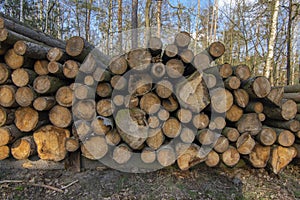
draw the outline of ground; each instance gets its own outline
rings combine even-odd
[[[233,168],[220,167],[214,168],[208,168],[203,163],[187,171],[181,171],[175,166],[170,167],[154,172],[143,174],[135,174],[125,173],[110,169],[86,170],[79,173],[61,170],[50,170],[46,171],[38,170],[0,170],[0,199],[60,199],[89,199],[118,200],[135,199],[139,200],[146,199],[164,199],[169,200],[181,199],[185,200],[192,199],[276,199],[300,199],[300,160],[296,160],[290,165],[280,174],[276,175],[265,169],[256,169],[250,168],[246,165]],[[23,181],[20,183],[13,183],[12,180],[18,180]],[[65,189],[59,190],[66,185]]]

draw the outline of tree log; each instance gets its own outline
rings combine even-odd
[[[234,104],[233,104],[230,109],[226,112],[226,119],[232,122],[236,122],[240,120],[240,119],[243,115],[243,109],[242,109],[236,105]]]
[[[62,63],[69,59],[68,55],[61,49],[56,47],[52,47],[54,48],[50,48],[47,53],[47,58],[49,61],[58,62]]]
[[[36,128],[39,120],[39,116],[38,112],[30,107],[21,107],[17,109],[15,113],[15,121],[16,127],[20,130],[24,132],[29,132]]]
[[[89,122],[85,120],[78,120],[74,122],[72,126],[72,133],[77,139],[78,137],[80,141],[85,141],[89,136],[92,131],[90,122]]]
[[[75,118],[76,117],[78,119],[89,121],[93,120],[96,116],[96,104],[94,100],[89,99],[87,100],[81,100],[75,103],[73,107],[72,108],[72,112]]]
[[[118,133],[117,129],[111,129],[105,136],[107,144],[111,146],[116,146],[121,142],[121,138],[119,133]]]
[[[187,170],[192,167],[200,163],[205,161],[207,159],[206,157],[199,154],[201,148],[197,145],[195,144],[191,144],[193,145],[188,145],[187,147],[183,147],[183,153],[178,153],[177,163],[178,167],[182,170]]]
[[[227,137],[230,142],[236,142],[240,135],[240,134],[236,128],[226,127],[225,127],[222,132],[223,135]]]
[[[194,131],[188,128],[184,127],[185,128],[182,128],[180,135],[180,137],[181,141],[185,143],[190,144],[194,141],[195,137],[195,135]]]
[[[276,107],[272,107],[267,105],[264,106],[264,111],[263,111],[267,116],[268,117],[272,119],[283,120],[289,120],[295,118],[295,117],[297,113],[297,104],[292,100],[287,100],[283,101],[280,107],[281,108]]]
[[[14,121],[15,110],[13,109],[8,109],[0,106],[0,127],[5,125],[9,125],[13,123]]]
[[[108,146],[104,137],[100,136],[92,136],[94,137],[90,137],[86,140],[85,140],[81,146],[81,151],[83,156],[89,159],[94,160],[98,160],[104,157],[108,152]]]
[[[12,85],[1,85],[0,88],[0,105],[4,107],[12,107],[16,105],[15,96],[16,91],[16,87]]]
[[[140,108],[146,112],[148,114],[153,114],[157,112],[160,108],[161,102],[158,96],[154,93],[150,92],[151,93],[148,93],[143,96],[142,97],[140,101]]]
[[[174,44],[168,44],[165,48],[163,56],[163,60],[166,62],[171,59],[176,57],[178,54],[178,47]]]
[[[285,147],[277,146],[272,149],[271,157],[270,159],[270,163],[272,170],[275,174],[277,174],[281,171],[296,157],[297,153],[296,149],[293,147]]]
[[[217,141],[216,134],[212,131],[209,129],[201,129],[203,130],[199,130],[197,134],[197,138],[200,143],[200,144],[205,145],[210,145]]]
[[[233,104],[233,97],[231,93],[227,90],[223,88],[217,88],[210,92],[211,98],[211,105],[212,109],[218,113],[224,113],[230,109]]]
[[[11,71],[8,66],[4,63],[0,63],[0,84],[4,84],[8,81],[9,77],[10,79]]]
[[[244,114],[240,120],[236,123],[238,131],[241,133],[249,132],[252,135],[256,135],[260,132],[262,128],[262,124],[258,117],[257,113],[247,113],[249,114]]]
[[[166,69],[164,64],[162,63],[153,63],[151,67],[151,75],[152,75],[157,78],[159,79],[163,77],[166,73]]]
[[[289,131],[295,132],[300,131],[300,122],[296,120],[283,121],[277,120],[272,120],[268,119],[264,121],[264,125],[265,124],[269,126],[283,129],[291,130]]]
[[[284,98],[293,100],[298,103],[300,103],[300,92],[296,93],[284,93],[283,96]]]
[[[64,74],[63,73],[63,65],[55,61],[51,61],[51,63],[50,61],[47,67],[48,72],[59,78],[65,78]]]
[[[157,160],[161,166],[166,167],[172,165],[176,160],[176,154],[173,148],[169,145],[163,145],[165,146],[161,146],[157,151]],[[178,159],[179,161],[179,158]]]
[[[240,79],[235,76],[231,76],[227,78],[224,80],[224,84],[226,88],[226,89],[233,90],[234,90],[239,88],[241,84]]]
[[[0,136],[1,134],[0,141],[0,146],[2,146],[7,145],[12,143],[24,135],[24,134],[13,124],[9,125],[0,127]]]
[[[162,101],[162,105],[164,108],[166,110],[170,112],[176,111],[175,110],[178,108],[179,104],[178,106],[178,101],[176,100],[176,96],[175,98],[172,94],[168,99],[163,99]]]
[[[52,124],[60,128],[65,128],[70,126],[72,121],[72,115],[69,109],[65,107],[58,105],[56,105],[50,110],[49,115],[49,119]]]
[[[157,128],[159,129],[149,129],[149,133],[148,133],[149,135],[147,139],[146,140],[146,144],[152,149],[156,150],[161,147],[161,146],[164,142],[165,141],[165,137],[161,129]]]
[[[5,145],[6,146],[0,146],[0,160],[3,160],[9,157],[10,155],[10,148],[9,147]]]
[[[159,120],[164,121],[168,120],[170,116],[170,112],[169,112],[165,109],[160,109],[157,114],[157,115],[159,119]]]
[[[113,58],[109,65],[109,67],[110,71],[114,74],[121,75],[125,73],[127,69],[127,67],[128,67],[126,58],[123,56],[119,56],[114,58]]]
[[[34,43],[21,40],[18,40],[14,45],[14,49],[15,53],[21,56],[25,56],[34,59],[45,59],[47,58],[47,54],[50,49],[50,47],[48,46]]]
[[[112,93],[113,89],[112,91],[112,87],[111,84],[110,84],[106,82],[101,82],[97,85],[96,92],[98,96],[103,98],[110,97]],[[123,101],[122,105],[124,103]]]
[[[5,63],[12,69],[17,69],[21,67],[24,63],[24,57],[22,56],[17,55],[14,51],[15,50],[11,49],[7,51],[4,57]]]
[[[181,32],[177,34],[176,34],[175,38],[174,43],[175,44],[180,48],[187,48],[191,41],[191,37],[189,33],[185,32]]]
[[[270,92],[271,90],[271,86],[269,81],[266,77],[260,76],[256,76],[258,77],[251,78],[244,82],[243,83],[242,87],[246,90],[250,97],[255,98],[263,98],[267,96]]]
[[[70,107],[72,106],[73,98],[73,90],[68,86],[63,86],[59,88],[56,93],[55,98],[57,103],[62,106],[66,107]]]
[[[11,75],[12,80],[15,85],[19,87],[24,87],[24,86],[32,84],[37,75],[35,72],[29,69],[21,68],[14,70]]]
[[[166,71],[169,77],[174,78],[181,78],[183,76],[184,70],[184,66],[181,60],[173,59],[169,60],[166,64]]]
[[[93,76],[94,80],[99,82],[102,81],[110,81],[111,77],[111,73],[110,73],[106,70],[99,67],[97,67],[93,73]]]
[[[41,111],[50,110],[56,103],[55,98],[52,96],[41,96],[43,97],[39,97],[34,100],[33,105],[34,109],[39,110],[37,111]]]
[[[233,74],[238,77],[241,81],[244,81],[250,78],[251,74],[251,72],[248,66],[246,65],[239,65],[234,67],[233,68]]]
[[[206,128],[209,124],[210,121],[209,120],[208,114],[207,116],[206,114],[202,112],[203,113],[201,113],[194,115],[192,120],[193,124],[196,129],[202,129]]]
[[[66,49],[67,54],[71,56],[76,58],[77,61],[83,62],[86,57],[86,56],[95,48],[81,37],[79,36],[73,36],[67,40],[65,49]]]
[[[115,108],[114,107],[113,103],[111,99],[103,99],[99,101],[98,101],[96,106],[96,110],[99,115],[104,117],[108,117],[112,115],[114,111]]]
[[[229,147],[229,141],[226,137],[222,136],[219,136],[215,144],[214,145],[214,151],[218,153],[222,153],[226,151]]]
[[[144,148],[141,153],[141,159],[144,163],[148,164],[153,163],[156,159],[156,153],[153,149],[149,148]]]
[[[252,138],[250,134],[246,132],[247,133],[243,133],[238,139],[236,143],[237,151],[241,154],[246,155],[250,154],[255,145],[256,144],[254,139]]]
[[[250,101],[245,108],[244,111],[248,113],[254,112],[257,113],[262,113],[264,109],[264,105],[261,102],[257,101]]]
[[[34,71],[39,75],[46,75],[50,72],[48,70],[48,66],[49,62],[46,60],[37,60],[36,62],[35,60],[34,67]]]
[[[277,135],[277,143],[280,144],[280,145],[285,147],[289,147],[293,145],[295,140],[295,136],[291,131],[283,129],[274,128],[275,131]]]
[[[33,87],[35,91],[41,94],[47,94],[55,92],[62,86],[65,85],[63,81],[55,77],[53,77],[46,75],[42,75],[44,76],[39,76],[35,79],[33,83]]]
[[[65,147],[66,145],[66,150],[69,152],[73,152],[77,151],[80,147],[80,145],[78,139],[77,139],[74,137],[68,137],[70,138],[66,138],[66,142]]]
[[[112,87],[116,90],[121,90],[125,89],[127,85],[127,81],[123,76],[119,75],[115,75],[111,78],[110,82]],[[130,85],[130,82],[129,83]]]
[[[188,109],[181,108],[177,111],[176,115],[178,119],[181,123],[185,123],[186,124],[192,121],[193,116],[192,112]]]
[[[36,145],[34,141],[33,136],[27,136],[22,138],[21,138],[14,142],[11,147],[11,153],[14,158],[18,160],[26,159],[31,156],[37,153]]]
[[[270,92],[266,98],[265,98],[267,102],[272,102],[270,103],[277,105],[275,106],[280,106],[282,102],[284,92],[284,88],[282,87],[272,87],[271,91]]]
[[[21,87],[17,89],[15,96],[16,102],[22,107],[26,107],[32,105],[32,104],[34,100],[37,96],[37,95],[34,90],[30,87],[26,86],[28,87]]]
[[[139,48],[140,49],[135,49],[130,51],[127,55],[127,60],[128,64],[131,69],[134,69],[138,71],[142,71],[147,69],[150,65],[151,61],[151,53],[145,49]]]
[[[64,63],[63,68],[63,72],[64,76],[70,79],[75,79],[79,72],[80,63],[77,62],[73,60],[68,60]]]
[[[235,104],[242,108],[244,108],[248,105],[249,101],[249,95],[246,90],[242,89],[238,89],[233,91],[234,100]]]
[[[216,76],[220,76],[222,78],[227,78],[231,76],[233,72],[232,67],[230,64],[226,63],[218,66],[210,67],[204,70],[205,73],[212,74]]]
[[[179,120],[173,117],[171,117],[166,121],[165,121],[162,128],[164,135],[165,135],[170,138],[174,138],[178,136],[180,133],[182,128],[181,123],[178,121]]]
[[[215,59],[216,59],[222,56],[225,52],[225,48],[224,44],[223,44],[220,42],[214,42],[211,44],[210,45],[208,49],[208,53]]]
[[[205,163],[208,167],[214,167],[218,165],[220,161],[220,157],[219,154],[212,150],[212,151],[209,152],[207,156],[207,160],[206,158]]]
[[[252,151],[249,155],[249,160],[251,163],[253,167],[258,168],[262,168],[266,167],[267,164],[271,154],[271,150],[270,146],[263,146],[259,144],[256,144]]]
[[[156,89],[155,91],[157,95],[161,98],[169,98],[173,92],[173,85],[170,81],[166,80],[163,80],[156,83]]]
[[[263,126],[261,131],[260,131],[256,137],[256,140],[260,142],[260,143],[264,145],[269,146],[273,145],[276,141],[277,137],[275,130],[273,128],[265,126]]]
[[[182,63],[188,64],[192,63],[192,62],[194,58],[194,54],[192,50],[188,49],[183,49],[185,50],[182,50],[179,54],[180,59],[184,62]]]
[[[114,148],[113,152],[113,156],[112,157],[115,162],[119,164],[124,164],[128,162],[132,156],[133,155],[132,151],[129,146],[123,143]]]
[[[111,122],[107,122],[110,120],[106,118],[102,118],[98,117],[96,118],[92,121],[91,126],[92,129],[94,134],[99,135],[106,135],[111,129],[113,125],[112,122],[110,125],[109,123]]]
[[[295,93],[300,91],[300,84],[296,84],[294,85],[290,85],[284,86],[284,93]]]
[[[147,119],[148,125],[149,127],[154,129],[159,127],[160,125],[160,119],[156,116],[149,116],[148,121]]]
[[[229,146],[229,147],[226,151],[222,153],[221,158],[224,164],[230,167],[232,167],[236,165],[239,161],[240,159],[240,155],[236,148],[232,146]]]

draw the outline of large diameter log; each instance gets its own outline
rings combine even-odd
[[[206,157],[202,157],[200,153],[199,155],[200,148],[201,149],[198,145],[194,144],[191,144],[183,150],[183,153],[180,153],[177,159],[177,163],[178,167],[182,170],[187,170],[192,167],[206,160]]]
[[[45,75],[43,76],[39,76],[34,80],[33,85],[34,90],[38,93],[43,94],[47,94],[55,92],[62,86],[64,85],[64,82],[61,80],[55,77],[47,76],[49,75]]]
[[[79,72],[79,70],[80,64],[77,62],[73,60],[68,60],[64,63],[63,68],[63,72],[64,76],[70,79],[75,79]]]
[[[123,140],[133,149],[139,149],[143,144],[146,140],[148,136],[148,128],[146,127],[145,120],[145,112],[139,109],[132,109],[130,110],[126,109],[122,109],[117,112],[115,120],[118,131]]]
[[[268,119],[264,121],[264,125],[265,124],[269,126],[283,129],[291,130],[289,131],[295,132],[300,131],[300,122],[296,120],[283,121],[277,120],[272,120]]]
[[[0,88],[0,105],[4,107],[11,107],[15,105],[16,105],[15,100],[16,87],[12,85],[1,85]]]
[[[119,164],[124,164],[128,162],[132,156],[133,155],[132,151],[129,146],[123,143],[124,144],[121,144],[114,148],[113,152],[113,156],[112,157],[115,162]]]
[[[214,58],[212,59],[216,59],[222,56],[225,52],[225,48],[224,44],[223,44],[220,42],[214,42],[211,44],[210,45],[208,49],[208,53]]]
[[[270,164],[273,172],[276,174],[280,173],[296,156],[297,154],[297,150],[293,147],[287,147],[277,146],[272,149],[272,151],[270,160]]]
[[[39,119],[39,115],[37,111],[30,107],[21,107],[17,109],[15,113],[15,121],[16,127],[20,130],[24,132],[29,132],[33,130],[37,126]]]
[[[272,119],[283,120],[288,120],[292,119],[296,116],[297,112],[297,104],[292,100],[284,100],[280,107],[281,108],[269,106],[265,105],[264,108],[263,112],[267,115],[266,116]]]
[[[243,133],[238,139],[236,143],[237,150],[240,154],[245,155],[250,154],[255,145],[256,144],[254,139],[253,139],[249,133]]]
[[[19,105],[23,107],[30,106],[33,102],[34,100],[37,96],[34,90],[30,87],[21,87],[17,89],[15,96],[16,101]]]
[[[251,72],[248,66],[246,65],[239,65],[235,67],[233,67],[233,74],[239,78],[240,80],[244,81],[250,78],[251,74]]]
[[[21,67],[24,63],[24,57],[16,54],[13,49],[11,49],[7,51],[4,57],[5,63],[12,69],[17,69]]]
[[[8,66],[4,63],[0,63],[0,84],[3,84],[7,82],[10,77],[11,73],[11,71]]]
[[[8,144],[12,143],[24,135],[14,124],[11,124],[11,125],[0,127],[0,136],[1,134],[0,141],[0,146],[8,145]]]
[[[121,75],[125,73],[128,67],[127,61],[125,57],[123,56],[117,56],[119,57],[112,58],[112,59],[109,65],[109,68],[112,73],[115,74]]]
[[[70,107],[72,106],[73,98],[73,90],[68,86],[62,86],[64,87],[60,87],[57,91],[55,97],[57,103],[62,106],[66,107]]]
[[[161,146],[157,151],[157,160],[160,165],[164,167],[166,167],[172,165],[176,160],[176,153],[174,149],[169,145],[163,145],[165,146]]]
[[[249,95],[246,90],[242,89],[238,89],[233,91],[234,100],[235,104],[242,108],[244,108],[248,105],[249,101]]]
[[[162,128],[164,135],[165,135],[170,138],[174,138],[178,136],[179,136],[180,133],[182,128],[181,123],[178,121],[179,120],[173,117],[170,118],[166,121],[164,123]]]
[[[56,103],[56,101],[54,97],[52,96],[42,96],[40,97],[39,97],[34,100],[33,105],[34,109],[39,110],[37,111],[41,111],[50,110]]]
[[[140,108],[146,112],[148,114],[153,114],[157,112],[160,108],[161,102],[159,98],[156,94],[151,92],[152,93],[148,93],[143,96],[142,97],[140,101]]]
[[[138,71],[142,71],[147,69],[150,66],[151,60],[152,57],[150,52],[145,49],[141,48],[137,49],[135,49],[130,51],[127,55],[127,60],[128,64],[131,69],[134,69]]]
[[[5,145],[6,146],[0,146],[0,160],[3,160],[9,157],[10,155],[10,148],[9,147]]]
[[[236,148],[232,146],[229,146],[229,147],[226,151],[221,154],[221,159],[224,164],[230,167],[232,167],[236,165],[239,161],[240,159],[240,155]]]
[[[214,167],[218,165],[220,161],[220,157],[218,153],[213,150],[209,152],[207,156],[207,160],[206,158],[205,163],[208,167]]]
[[[89,159],[93,160],[97,160],[102,158],[107,154],[108,150],[108,146],[104,137],[100,136],[93,136],[95,137],[91,137],[84,141],[82,145],[81,146],[81,151],[83,156]]]
[[[152,149],[156,150],[161,147],[161,146],[165,140],[165,137],[161,129],[157,128],[159,129],[149,129],[149,135],[147,139],[146,140],[146,144]]]
[[[267,164],[269,160],[271,153],[271,147],[269,146],[265,146],[258,144],[257,143],[249,155],[249,160],[253,167],[258,168],[262,168],[266,167]]]
[[[56,105],[50,110],[49,115],[49,119],[52,124],[56,126],[61,128],[65,128],[71,125],[72,119],[72,115],[69,109],[65,107],[58,105]]]
[[[281,105],[284,93],[284,88],[282,87],[272,87],[271,91],[270,92],[266,98],[264,99],[268,102],[272,102],[270,103],[277,105],[275,106],[279,106]]]
[[[22,138],[21,138],[14,142],[11,147],[11,153],[14,158],[18,160],[26,159],[31,156],[37,153],[36,145],[34,141],[33,136],[27,136]]]
[[[296,84],[294,85],[290,85],[284,86],[284,93],[296,93],[300,91],[300,84]]]
[[[78,61],[83,62],[85,58],[85,57],[95,48],[81,37],[79,36],[73,36],[67,40],[66,46],[65,50],[66,49],[67,54],[71,56],[76,58]]]
[[[239,131],[235,128],[229,127],[225,127],[222,131],[222,135],[226,136],[230,142],[236,142],[240,135]]]
[[[23,87],[27,85],[32,84],[37,75],[34,71],[30,70],[31,69],[19,68],[21,69],[17,69],[12,72],[11,77],[14,84],[19,87]]]
[[[15,110],[13,109],[8,109],[0,106],[0,127],[5,125],[9,125],[13,123],[14,121],[14,116]]]
[[[233,96],[231,92],[223,88],[217,88],[210,92],[211,98],[211,105],[212,109],[218,113],[224,113],[230,109],[233,104]]]
[[[176,95],[179,101],[182,106],[189,109],[194,112],[200,113],[210,102],[208,91],[203,80],[203,78],[201,74],[197,72],[193,73],[190,77],[186,79],[181,83],[176,86]]]
[[[47,54],[50,48],[50,47],[45,45],[19,40],[14,45],[14,49],[15,53],[21,56],[24,56],[35,59],[45,59],[47,58]]]
[[[178,78],[182,77],[182,76],[184,72],[184,65],[181,60],[176,59],[173,59],[169,60],[166,64],[166,71],[169,77],[174,78]]]
[[[34,71],[39,75],[47,75],[49,72],[48,67],[49,61],[45,60],[37,60],[36,62],[35,60],[34,67]]]
[[[276,141],[277,137],[275,130],[273,128],[265,126],[263,126],[261,131],[260,131],[256,137],[256,138],[260,143],[264,145],[269,146],[273,145]]]
[[[291,132],[289,130],[274,128],[275,131],[277,135],[277,143],[281,145],[281,146],[288,147],[293,145],[295,140],[295,135]]]
[[[263,98],[267,96],[270,92],[271,90],[271,86],[269,81],[266,77],[260,76],[246,80],[245,83],[244,81],[242,87],[248,92],[249,96],[253,97],[254,98]]]
[[[300,92],[296,92],[298,93],[284,93],[283,96],[284,98],[293,100],[298,103],[300,103]]]
[[[189,33],[185,32],[181,32],[177,34],[176,34],[174,42],[179,48],[187,48],[191,41],[191,37]]]
[[[89,121],[93,120],[96,116],[96,104],[94,100],[89,99],[87,100],[82,100],[75,102],[74,106],[72,108],[72,112],[75,118],[76,117],[77,119]]]
[[[241,133],[249,132],[252,135],[256,135],[260,132],[262,128],[262,124],[258,117],[257,113],[247,113],[249,114],[244,114],[240,120],[236,123],[238,131]]]
[[[70,133],[69,130],[60,128],[51,125],[47,125],[34,132],[33,136],[35,142],[37,146],[37,151],[40,158],[44,160],[60,161],[64,159],[67,153],[67,151],[65,147],[66,139],[70,137]]]

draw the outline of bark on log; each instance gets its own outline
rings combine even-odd
[[[14,121],[15,109],[11,109],[5,108],[0,106],[0,127],[4,126],[5,125],[9,125],[13,123]]]
[[[35,72],[29,69],[21,68],[17,69],[16,69],[12,72],[11,77],[14,84],[19,87],[23,87],[27,85],[31,85],[36,77],[38,75]]]
[[[251,74],[251,72],[248,66],[246,65],[239,65],[234,67],[233,68],[233,74],[238,77],[241,81],[244,81],[250,78]]]
[[[272,119],[283,120],[289,120],[295,118],[295,117],[297,113],[297,104],[292,100],[287,100],[283,101],[280,107],[281,108],[269,106],[265,105],[263,111],[267,116],[268,117]]]
[[[5,84],[8,80],[10,77],[11,73],[11,69],[9,69],[9,67],[4,63],[0,63],[0,84]]]
[[[69,109],[65,107],[58,105],[56,105],[50,110],[49,115],[49,119],[51,123],[55,126],[59,127],[60,128],[65,128],[70,126],[72,121],[72,115]]]
[[[50,110],[56,103],[55,98],[52,96],[41,96],[43,97],[39,97],[34,100],[33,105],[34,109],[35,109],[39,111],[43,111]]]
[[[38,93],[43,94],[49,94],[57,91],[61,86],[65,85],[65,83],[61,80],[55,77],[47,76],[49,75],[45,75],[43,76],[39,76],[34,80],[33,85],[34,90]]]
[[[34,141],[33,136],[27,136],[22,138],[21,138],[14,142],[11,147],[11,153],[14,158],[18,160],[26,159],[31,156],[37,153],[36,145]]]
[[[58,62],[62,63],[69,59],[69,57],[64,50],[61,49],[56,47],[53,47],[49,49],[47,53],[47,59],[50,61],[54,62]]]
[[[300,84],[296,84],[294,85],[290,85],[284,86],[284,93],[295,93],[300,91]]]
[[[147,69],[150,66],[151,60],[152,57],[150,52],[145,49],[139,48],[140,49],[135,49],[130,51],[127,55],[127,61],[130,68],[138,71],[142,71]]]
[[[265,124],[269,126],[283,129],[291,130],[289,131],[295,132],[300,131],[300,122],[296,120],[283,121],[277,120],[272,120],[268,119],[264,121],[264,125]]]
[[[15,96],[16,102],[22,107],[26,107],[32,105],[33,101],[36,99],[37,95],[33,89],[31,87],[27,86],[28,87],[21,87],[17,89]]]
[[[244,111],[248,113],[254,112],[257,113],[262,113],[264,109],[264,107],[263,103],[262,103],[258,101],[250,101],[245,108]]]
[[[45,45],[38,44],[31,42],[24,41],[22,40],[18,40],[14,45],[14,49],[15,53],[21,56],[25,56],[34,59],[47,59],[47,54],[50,49],[50,47]]]
[[[235,104],[242,108],[244,108],[248,105],[249,101],[249,95],[246,90],[242,89],[238,89],[233,91],[234,100]]]
[[[271,86],[269,81],[266,77],[260,76],[258,76],[247,80],[244,82],[243,83],[242,88],[246,90],[250,97],[255,98],[262,98],[267,97],[271,90]]]
[[[284,88],[282,87],[272,87],[271,91],[270,92],[266,98],[265,98],[267,102],[272,102],[270,103],[277,105],[275,106],[280,106],[282,101],[284,92]]]
[[[7,145],[12,143],[24,135],[24,134],[13,124],[9,125],[0,127],[0,136],[1,134],[0,141],[0,146],[2,146]]]
[[[73,57],[77,60],[81,62],[83,62],[86,57],[86,56],[95,48],[81,37],[79,36],[73,36],[67,40],[65,49],[66,49],[67,54]],[[63,47],[62,49],[64,49]]]
[[[296,92],[298,93],[284,93],[283,96],[284,98],[293,100],[298,103],[300,103],[300,92]]]

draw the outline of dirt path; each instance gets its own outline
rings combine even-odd
[[[89,170],[79,173],[75,173],[61,170],[49,171],[15,170],[0,171],[0,181],[7,180],[21,180],[25,182],[21,183],[0,183],[0,198],[3,199],[72,199],[92,199],[115,200],[120,199],[124,200],[129,199],[164,199],[168,200],[177,199],[249,199],[300,199],[300,169],[299,161],[292,164],[279,175],[270,174],[265,170],[251,169],[243,167],[233,169],[221,167],[212,169],[202,165],[195,167],[189,171],[183,172],[174,167],[169,168],[146,174],[134,174],[124,173],[109,169],[105,170]],[[59,189],[73,182],[73,184],[60,192],[52,190],[56,188]],[[45,188],[51,185],[52,189]]]

